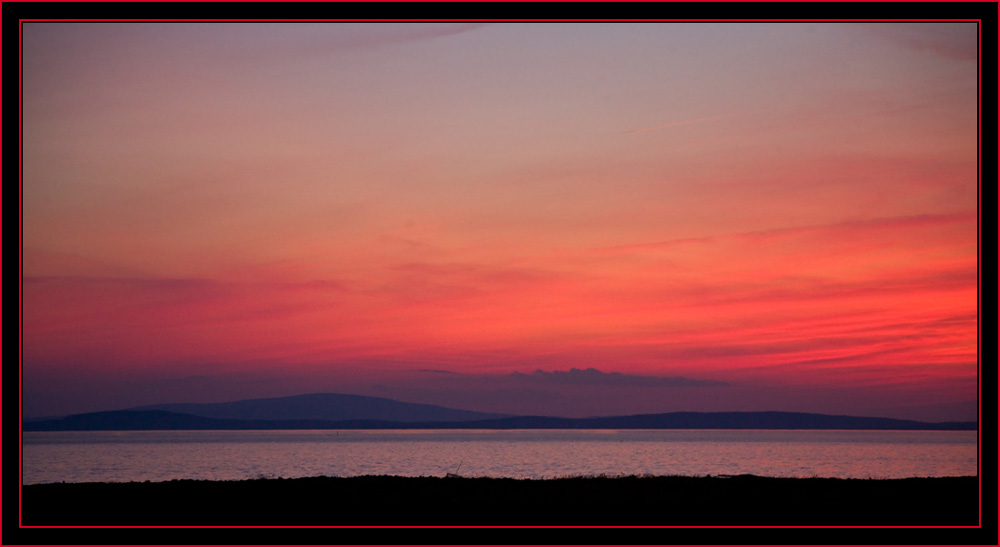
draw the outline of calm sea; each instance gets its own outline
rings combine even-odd
[[[314,431],[198,431],[26,432],[23,436],[23,483],[194,479],[233,480],[261,477],[351,476],[366,475],[439,476],[452,472],[471,477],[547,478],[580,475],[610,474],[702,475],[739,474],[785,477],[893,478],[924,476],[977,475],[977,435],[975,431],[820,431],[724,430],[318,430]]]

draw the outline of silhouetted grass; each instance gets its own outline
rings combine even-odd
[[[596,476],[544,479],[365,476],[358,477],[258,478],[240,481],[183,480],[148,483],[64,483],[23,486],[22,511],[24,525],[392,525],[417,526],[464,525],[727,525],[746,526],[817,525],[821,526],[894,525],[975,525],[978,521],[978,481],[976,477],[921,478],[895,479],[769,478],[750,475],[702,477],[672,476]]]

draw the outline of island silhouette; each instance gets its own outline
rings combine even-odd
[[[830,429],[853,430],[977,430],[977,422],[925,422],[876,417],[865,417],[777,411],[757,412],[678,412],[583,418],[570,418],[543,416],[515,416],[474,412],[437,406],[408,403],[377,397],[327,393],[208,404],[166,404],[122,410],[76,414],[59,418],[23,422],[23,431],[133,430],[259,430],[304,429]]]

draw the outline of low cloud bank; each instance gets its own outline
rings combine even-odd
[[[573,368],[567,371],[555,371],[547,372],[540,369],[528,374],[517,372],[512,373],[511,377],[522,381],[566,385],[590,385],[644,387],[704,387],[729,385],[725,382],[709,380],[702,380],[676,376],[674,377],[633,375],[614,372],[603,372],[594,368],[581,369]]]

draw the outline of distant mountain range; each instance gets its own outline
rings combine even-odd
[[[376,420],[398,422],[468,421],[501,418],[511,415],[478,412],[448,408],[434,405],[408,403],[379,397],[329,393],[318,393],[284,397],[244,400],[232,402],[205,404],[164,404],[138,407],[131,409],[136,411],[157,410],[213,418],[237,420],[321,420],[334,421],[357,420]]]
[[[382,398],[339,394],[312,394],[298,396],[208,404],[166,404],[123,410],[77,414],[61,418],[23,422],[23,431],[117,430],[375,429],[824,429],[869,430],[977,430],[977,422],[952,422],[934,423],[884,418],[844,416],[788,412],[680,412],[576,419],[538,416],[509,416],[452,409],[438,406],[407,403]]]

